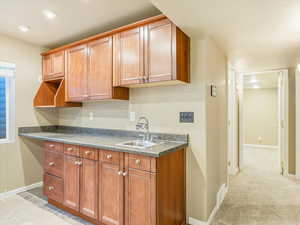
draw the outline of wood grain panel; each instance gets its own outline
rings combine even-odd
[[[44,184],[43,189],[45,197],[46,196],[50,199],[52,199],[58,202],[62,202],[63,200],[63,181],[62,179],[48,174],[44,174]]]
[[[52,54],[52,63],[53,73],[51,77],[63,77],[65,72],[65,61],[64,63],[65,58],[64,51],[60,51],[62,52],[59,52]]]
[[[64,199],[63,204],[68,207],[74,210],[79,211],[79,206],[80,186],[80,166],[75,163],[80,160],[78,159],[80,158],[68,155],[65,155],[64,158]]]
[[[81,173],[81,177],[80,181],[81,185],[80,196],[80,211],[81,213],[94,219],[98,219],[98,161],[91,160],[87,159],[82,159]]]
[[[174,38],[176,42],[176,32],[174,36],[172,30],[177,28],[167,19],[147,25],[146,30],[147,40],[145,45],[146,47],[146,58],[145,63],[146,71],[149,81],[149,82],[166,81],[172,80],[173,75],[176,79],[176,70],[173,70],[173,63],[176,63],[175,59],[172,54],[177,53],[172,49],[177,47],[172,45],[172,43]]]
[[[54,151],[58,152],[63,153],[63,144],[61,143],[53,142],[45,141],[44,144],[45,149],[50,151]]]
[[[64,144],[64,154],[70,155],[77,156],[79,157],[80,155],[80,151],[79,149],[80,147],[76,145],[66,144]]]
[[[143,31],[143,27],[139,27],[131,30],[120,33],[119,40],[119,58],[120,56],[119,64],[120,76],[121,82],[120,80],[121,85],[136,84],[143,83],[143,79],[145,78],[144,71],[144,54]]]
[[[43,56],[43,64],[42,62],[43,70],[43,79],[45,80],[51,78],[51,75],[53,70],[52,63],[52,56],[50,55],[45,55],[47,56]]]
[[[88,91],[89,99],[94,100],[100,100],[105,99],[112,98],[112,71],[113,67],[112,50],[112,37],[108,37],[90,43],[88,44],[89,52],[89,62],[88,85]]]
[[[79,147],[80,149],[80,157],[82,158],[94,160],[98,160],[99,157],[98,156],[101,151],[100,150],[88,147],[81,146]]]
[[[82,45],[67,50],[66,53],[66,102],[80,102],[87,98],[88,97],[87,84],[88,61],[88,52],[87,45]]]
[[[132,169],[128,169],[128,174],[125,179],[125,225],[138,225],[142,224],[145,225],[156,225],[155,212],[155,205],[155,201],[152,200],[156,198],[155,193],[155,174],[152,174],[149,172]]]
[[[63,154],[52,151],[45,150],[44,167],[44,171],[49,174],[54,175],[61,178],[63,177],[64,167],[64,156]]]
[[[99,179],[100,177],[99,186],[99,194],[100,192],[99,201],[99,208],[100,222],[106,225],[123,225],[123,219],[124,205],[123,201],[124,197],[124,190],[123,185],[124,179],[122,174],[122,170],[119,164],[114,164],[106,162],[101,162],[101,165],[99,173]]]
[[[185,153],[185,149],[182,149],[162,156],[158,158],[157,163],[158,172],[157,177],[157,212],[158,224],[171,225],[179,225],[186,224],[186,179],[185,181],[186,174]]]

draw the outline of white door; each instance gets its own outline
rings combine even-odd
[[[243,92],[244,84],[244,74],[240,73],[238,73],[237,76],[237,86],[238,104],[238,147],[238,160],[239,158],[238,166],[240,171],[243,167],[243,155],[244,137],[244,125],[243,106],[243,98],[244,90]]]
[[[238,171],[238,126],[237,128],[238,122],[238,111],[237,103],[236,78],[236,74],[237,74],[233,69],[229,69],[228,74],[228,174],[233,175],[237,173]]]

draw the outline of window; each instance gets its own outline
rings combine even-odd
[[[15,65],[10,63],[0,62],[0,143],[13,141],[15,137],[15,98],[14,100],[15,94]]]

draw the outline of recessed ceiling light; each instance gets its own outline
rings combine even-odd
[[[57,16],[56,15],[53,11],[49,10],[43,10],[43,13],[47,19],[53,19]]]
[[[18,29],[23,32],[27,32],[31,29],[30,28],[29,26],[21,25],[17,27],[19,28]]]

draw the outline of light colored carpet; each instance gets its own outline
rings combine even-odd
[[[239,174],[230,178],[229,187],[229,191],[212,225],[300,225],[300,182],[290,178],[284,177],[279,174],[278,167],[266,169],[250,163]],[[266,162],[269,158],[265,158]]]
[[[46,211],[41,209],[30,202],[25,200],[21,197],[17,195],[13,195],[5,198],[0,199],[0,224],[3,225],[70,225],[66,221]]]

